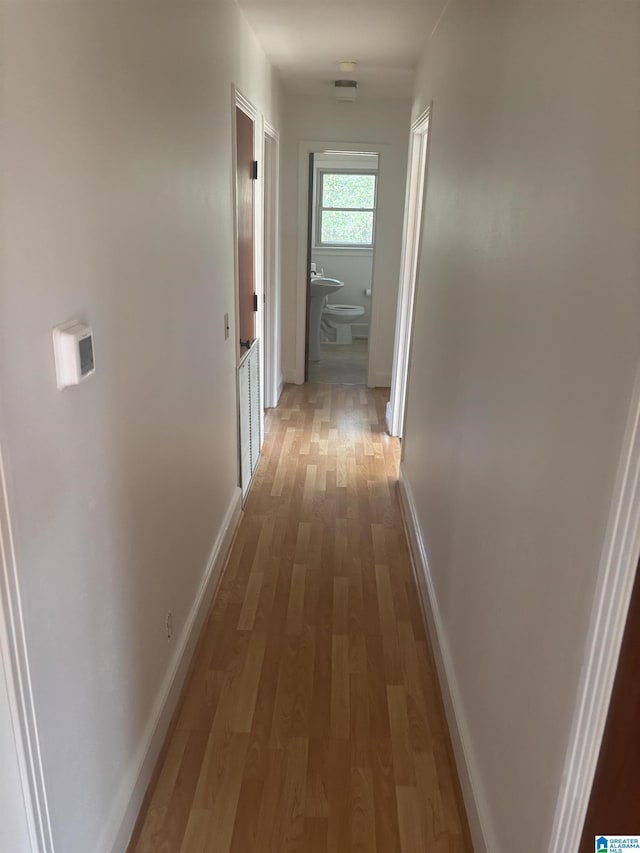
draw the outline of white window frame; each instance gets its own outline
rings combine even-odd
[[[373,249],[375,242],[378,183],[378,170],[371,169],[338,168],[328,167],[318,168],[316,172],[316,195],[315,218],[314,248],[347,249]],[[332,175],[336,174],[353,175],[373,175],[375,180],[374,191],[374,204],[373,208],[326,207],[322,205],[323,195],[323,182],[326,174]],[[322,232],[322,215],[325,210],[330,211],[357,212],[372,213],[373,220],[372,225],[372,237],[370,243],[349,243],[323,242],[321,238]]]

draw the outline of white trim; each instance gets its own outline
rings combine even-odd
[[[238,258],[237,209],[237,117],[238,99],[243,97],[232,82],[231,87],[231,162],[232,166],[230,175],[233,223],[233,301],[233,320],[230,325],[232,330],[231,334],[235,366],[239,363],[238,347],[239,333],[239,281]],[[236,382],[236,408],[237,462],[237,484],[241,484],[240,433],[240,404],[238,391]]]
[[[378,168],[379,158],[376,158],[376,168],[363,168],[344,166],[319,165],[314,162],[314,183],[315,189],[314,210],[312,234],[312,252],[323,249],[342,251],[349,250],[367,250],[373,252],[376,240],[376,229],[378,185]],[[370,175],[374,177],[374,193],[373,206],[368,208],[329,207],[323,206],[325,175]],[[353,213],[372,213],[372,220],[371,243],[334,243],[322,241],[322,221],[324,211],[335,211]]]
[[[265,300],[264,323],[264,342],[263,355],[265,368],[264,387],[264,404],[266,408],[276,407],[279,398],[278,389],[281,384],[279,349],[280,341],[280,291],[279,210],[279,134],[265,121],[263,138],[264,186],[264,286]]]
[[[16,559],[12,530],[4,463],[0,449],[0,648],[4,663],[6,684],[25,809],[25,817],[33,853],[53,853],[54,847],[42,761],[25,633]]]
[[[348,256],[369,256],[373,255],[373,247],[359,247],[351,245],[352,246],[324,246],[320,247],[316,246],[312,247],[313,254],[323,256],[337,256],[341,257]]]
[[[280,135],[278,130],[268,121],[265,118],[264,123],[264,134],[268,136],[275,141],[279,143],[280,139]]]
[[[399,493],[404,525],[410,547],[413,567],[424,618],[429,630],[457,769],[475,853],[496,853],[500,850],[486,800],[476,759],[454,666],[429,566],[425,544],[423,540],[411,487],[404,466],[400,465]],[[569,847],[563,852],[568,853]]]
[[[231,175],[233,211],[234,267],[234,294],[235,332],[233,344],[237,365],[240,359],[239,346],[239,281],[237,227],[237,142],[236,109],[239,109],[253,121],[253,157],[258,150],[262,151],[262,131],[258,126],[260,122],[257,109],[251,101],[232,83],[232,114],[231,118],[232,134],[232,171]],[[258,296],[259,309],[256,319],[256,337],[258,337],[262,321],[261,299],[262,293],[262,214],[261,210],[262,200],[262,170],[259,163],[258,179],[254,191],[254,245],[253,256],[255,292]]]
[[[256,295],[258,309],[255,319],[255,330],[256,340],[261,340],[263,334],[265,309],[264,302],[265,275],[264,262],[265,258],[264,203],[265,170],[264,165],[264,118],[260,115],[254,123],[254,157],[258,165],[258,176],[254,183],[254,291]],[[265,387],[264,376],[265,369],[264,360],[264,347],[260,346],[258,352],[259,376],[259,398],[260,444],[261,448],[264,434],[264,391]]]
[[[355,323],[351,324],[352,332],[352,337],[355,339],[368,340],[369,336],[369,324],[365,322],[366,323]],[[388,376],[390,378],[391,373],[387,371],[384,375]]]
[[[283,378],[296,384],[304,384],[304,378],[307,280],[308,280],[307,261],[308,212],[309,154],[330,151],[331,153],[350,152],[377,154],[379,158],[378,165],[378,188],[383,184],[385,156],[389,149],[389,145],[385,143],[352,143],[321,140],[304,140],[299,143],[298,152],[298,207],[296,273],[296,306],[295,358],[293,371],[286,371]],[[376,363],[377,335],[371,332],[368,352],[368,385],[374,386],[373,367]],[[373,331],[376,318],[375,258],[376,246],[366,249],[375,253],[372,270],[372,291],[370,315],[370,327]]]
[[[265,121],[251,101],[232,83],[232,177],[234,260],[234,295],[235,327],[234,348],[237,366],[240,362],[239,343],[239,285],[237,219],[237,149],[236,109],[239,109],[253,121],[253,158],[258,157],[257,151],[264,152],[264,131]],[[253,257],[254,291],[257,297],[258,309],[255,319],[255,340],[260,339],[264,321],[264,277],[263,164],[258,160],[258,178],[255,182],[253,204]],[[260,395],[260,444],[264,435],[264,374],[263,347],[259,349]],[[241,484],[239,398],[236,396],[236,414],[238,462],[237,483]]]
[[[389,388],[391,383],[391,373],[387,371],[371,371],[369,374],[369,379],[368,386],[376,388]],[[368,338],[369,342],[372,339]]]
[[[421,245],[421,234],[426,194],[426,183],[431,105],[412,123],[410,141],[402,247],[396,328],[391,385],[390,415],[387,425],[391,435],[401,437],[403,433],[406,402],[416,285]]]
[[[258,110],[250,100],[232,83],[233,88],[234,104],[238,107],[255,122],[258,120]]]
[[[152,708],[136,751],[125,771],[100,840],[95,849],[101,853],[121,853],[126,850],[181,693],[201,630],[222,574],[241,514],[241,491],[236,487],[233,494],[214,545],[199,588]]]
[[[578,850],[605,727],[640,550],[640,369],[636,379],[603,549],[582,673],[548,853],[563,853]]]

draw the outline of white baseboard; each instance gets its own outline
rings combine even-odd
[[[428,627],[433,649],[456,765],[475,853],[500,853],[489,811],[485,799],[477,763],[471,745],[471,738],[452,659],[429,567],[426,550],[419,524],[412,492],[405,470],[401,464],[399,486],[401,507],[424,617]]]
[[[216,540],[200,586],[186,621],[155,702],[149,715],[148,722],[139,741],[139,745],[120,786],[99,844],[95,848],[102,853],[122,853],[126,850],[175,710],[208,609],[219,580],[239,521],[241,510],[241,492],[239,486],[234,492]]]
[[[391,372],[383,371],[374,371],[370,374],[372,380],[368,383],[370,387],[391,387]]]

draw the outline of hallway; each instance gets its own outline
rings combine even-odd
[[[199,646],[168,748],[141,826],[129,850],[139,853],[294,853],[394,853],[466,853],[469,849],[431,653],[427,642],[396,494],[399,443],[386,434],[383,415],[389,390],[357,387],[308,385],[285,387],[278,409],[268,411],[263,455],[228,563]]]

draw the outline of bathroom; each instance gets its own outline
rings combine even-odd
[[[369,335],[373,270],[378,162],[378,154],[345,152],[324,152],[315,154],[311,165],[313,186],[312,201],[310,205],[311,237],[310,253],[312,282],[318,277],[339,282],[322,301],[319,328],[312,321],[309,332],[309,381],[333,384],[367,384]]]

